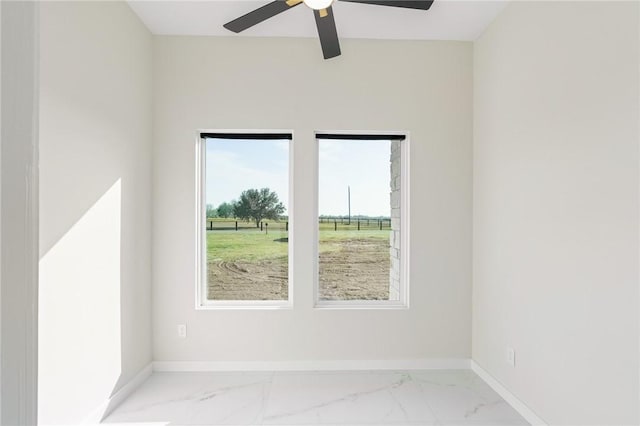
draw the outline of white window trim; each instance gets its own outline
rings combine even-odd
[[[313,253],[314,257],[313,268],[313,305],[315,309],[408,309],[410,300],[409,293],[410,285],[409,280],[410,214],[410,178],[409,164],[410,140],[410,131],[369,131],[324,130],[315,131],[315,135],[322,134],[345,135],[404,135],[405,139],[401,143],[401,168],[400,172],[401,184],[401,198],[400,205],[401,225],[400,229],[401,237],[400,276],[399,300],[395,301],[387,300],[352,300],[336,301],[320,300],[319,295],[319,227],[315,226],[313,232]],[[318,223],[319,211],[319,139],[315,137],[315,172],[314,223]]]
[[[195,197],[196,202],[195,209],[196,250],[195,263],[196,277],[195,310],[235,310],[240,309],[261,310],[293,309],[293,270],[294,266],[293,259],[293,235],[295,228],[294,223],[293,202],[294,134],[293,130],[278,130],[270,129],[266,130],[212,129],[201,129],[196,132],[195,143],[195,186],[196,190]],[[206,142],[200,135],[204,133],[218,133],[271,134],[282,133],[291,134],[292,138],[289,142],[289,168],[288,172],[289,198],[287,209],[289,220],[288,259],[288,300],[256,301],[207,300],[207,289],[206,258],[207,254],[206,241]]]

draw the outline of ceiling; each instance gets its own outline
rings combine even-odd
[[[504,1],[480,1],[436,0],[430,10],[426,11],[343,2],[337,1],[333,7],[339,38],[426,40],[452,40],[471,41],[477,39],[508,2]],[[318,37],[313,12],[303,5],[291,9],[239,34],[233,33],[223,28],[223,24],[271,1],[235,0],[231,1],[223,0],[193,1],[175,0],[171,1],[129,0],[129,5],[154,35],[240,36],[269,37]]]

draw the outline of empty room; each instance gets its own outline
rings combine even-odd
[[[0,424],[5,425],[640,425],[640,1],[286,0],[0,1],[0,6],[0,259]]]

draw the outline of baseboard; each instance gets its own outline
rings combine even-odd
[[[546,426],[548,424],[544,421],[532,410],[489,373],[475,362],[471,359],[470,363],[472,371],[473,371],[481,378],[522,416],[528,422],[532,425]]]
[[[169,361],[153,361],[153,372],[203,372],[246,371],[332,371],[355,370],[413,370],[436,369],[470,369],[470,359],[415,359],[413,360],[338,360],[316,361],[250,362],[199,362]]]
[[[110,397],[106,400],[82,421],[82,425],[98,425],[105,418],[119,405],[135,390],[150,377],[153,371],[153,365],[151,362],[139,372],[129,381]]]

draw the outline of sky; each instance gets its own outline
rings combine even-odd
[[[237,200],[243,191],[249,189],[259,189],[267,187],[276,192],[281,202],[288,208],[288,194],[289,140],[234,140],[206,139],[206,204],[211,204],[216,207],[221,203]]]
[[[390,216],[390,141],[384,141],[325,140],[319,140],[319,215],[342,216],[348,214],[348,186],[351,193],[351,216],[361,215],[366,216]]]
[[[339,216],[348,214],[348,187],[351,187],[351,215],[389,216],[389,188],[390,172],[389,167],[390,141],[383,141],[319,140],[319,215]],[[289,140],[230,140],[208,139],[206,147],[206,203],[216,207],[223,202],[230,202],[238,199],[242,191],[253,188],[258,189],[267,187],[276,192],[287,209],[289,192],[288,186]]]

